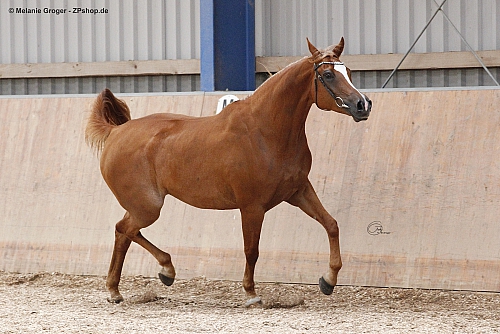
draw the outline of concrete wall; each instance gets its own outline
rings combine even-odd
[[[314,159],[310,177],[324,205],[339,222],[344,266],[339,275],[339,284],[484,290],[500,291],[500,233],[497,222],[500,215],[499,110],[500,90],[453,90],[449,91],[420,91],[368,92],[375,106],[369,121],[355,124],[349,117],[312,108],[306,126]],[[105,275],[111,255],[115,224],[124,213],[101,178],[97,158],[85,144],[83,134],[87,110],[94,97],[60,97],[0,98],[0,270],[24,272],[57,271],[67,273]],[[240,216],[238,211],[199,210],[167,197],[159,222],[143,231],[144,235],[161,248],[171,253],[180,278],[204,275],[210,278],[241,279],[244,267]],[[261,254],[256,270],[256,280],[315,283],[328,265],[328,246],[326,234],[319,224],[295,208],[282,204],[266,214],[261,243]],[[175,95],[135,95],[121,96],[129,105],[134,118],[151,113],[166,111],[200,116],[214,113],[219,96],[200,93]],[[155,276],[158,269],[155,259],[136,245],[132,245],[124,266],[124,274]]]

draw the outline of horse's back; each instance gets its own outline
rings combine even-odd
[[[165,113],[158,113],[131,120],[115,128],[112,132],[106,144],[107,147],[126,145],[135,147],[145,145],[154,137],[160,134],[164,135],[176,131],[176,129],[184,128],[186,124],[196,123],[201,118],[181,114]]]
[[[157,113],[149,115],[135,119],[137,121],[145,120],[143,121],[152,120],[166,120],[164,121],[173,120],[187,120],[196,119],[200,117],[191,116],[182,114],[168,113]]]

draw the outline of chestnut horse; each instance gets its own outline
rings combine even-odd
[[[307,40],[311,55],[288,66],[270,78],[247,98],[230,104],[217,115],[206,117],[193,117],[167,113],[155,114],[132,120],[128,106],[106,89],[97,97],[90,114],[85,134],[88,144],[101,152],[100,167],[103,178],[126,212],[123,218],[116,224],[114,248],[106,283],[110,296],[109,301],[118,303],[124,300],[118,288],[125,255],[132,241],[143,247],[153,255],[161,267],[159,277],[164,284],[172,285],[176,274],[170,255],[158,248],[141,235],[140,230],[152,224],[158,219],[166,195],[171,195],[186,203],[199,208],[220,209],[240,209],[246,262],[242,284],[249,299],[246,305],[261,302],[254,289],[254,270],[259,254],[259,242],[264,213],[284,201],[298,207],[321,224],[327,232],[330,248],[329,270],[320,278],[320,290],[326,294],[331,294],[337,281],[337,276],[342,264],[339,246],[339,232],[336,220],[323,207],[308,178],[312,160],[305,133],[306,118],[313,103],[324,110],[337,112],[351,116],[356,122],[367,119],[371,110],[371,101],[354,87],[350,79],[350,71],[339,59],[344,47],[343,37],[338,45],[320,51]]]

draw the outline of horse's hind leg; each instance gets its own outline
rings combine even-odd
[[[127,212],[122,220],[116,224],[115,239],[115,243],[107,279],[107,287],[110,293],[110,297],[107,301],[118,303],[124,300],[118,289],[119,283],[124,260],[127,251],[132,240],[147,250],[155,257],[162,268],[159,276],[164,284],[169,285],[173,283],[175,276],[175,270],[172,263],[170,254],[163,252],[141,235],[140,229],[150,225],[159,217],[159,209],[158,214],[147,220],[141,220],[134,217]]]
[[[132,240],[137,243],[147,250],[155,257],[162,268],[158,275],[163,284],[169,286],[173,284],[176,274],[175,269],[172,263],[170,254],[163,251],[158,248],[150,242],[138,232]]]
[[[115,241],[114,246],[113,253],[110,265],[107,278],[106,285],[110,294],[108,301],[114,303],[119,303],[123,301],[123,297],[119,292],[118,287],[122,270],[125,257],[129,247],[131,243],[131,240],[117,230],[115,230]],[[123,219],[123,220],[127,219],[128,212]]]

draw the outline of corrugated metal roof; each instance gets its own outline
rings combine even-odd
[[[307,45],[305,41],[307,36],[317,46],[327,46],[338,41],[343,35],[346,40],[345,54],[405,53],[439,6],[432,0],[280,0],[261,0],[256,2],[256,44],[257,56],[294,56],[307,54]],[[500,14],[500,0],[448,0],[442,8],[475,50],[493,50],[500,49],[500,22],[496,19]],[[415,47],[414,52],[466,51],[466,47],[461,41],[459,36],[440,13],[438,14]],[[443,0],[435,0],[440,4]]]
[[[37,63],[180,59],[200,59],[200,0],[128,0],[120,1],[98,0],[41,0],[34,2],[22,1],[0,1],[0,63]],[[345,54],[405,53],[438,6],[433,0],[256,0],[256,56],[298,56],[307,54],[306,36],[319,48],[338,42],[342,35],[346,40]],[[0,94],[79,93],[92,93],[106,86],[115,86],[123,92],[174,91],[199,90],[199,76],[195,75],[177,76],[49,79],[0,79]],[[443,9],[475,50],[500,50],[500,0],[448,0]],[[420,87],[492,85],[492,80],[480,69],[459,69],[455,70],[435,70],[399,71],[388,87]],[[439,13],[415,47],[414,52],[467,51],[459,36]],[[366,71],[354,73],[353,81],[361,88],[379,88],[390,73]],[[9,14],[9,8],[18,8],[66,8],[67,14]],[[74,8],[107,9],[108,14],[69,14]],[[493,68],[493,75],[499,78],[500,68]],[[257,82],[261,82],[266,75],[259,74]]]

